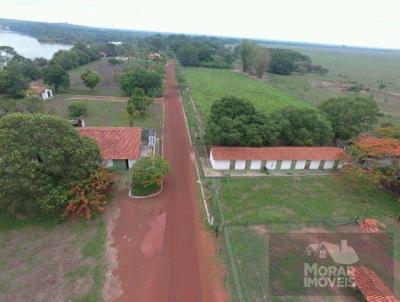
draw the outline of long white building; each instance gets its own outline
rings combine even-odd
[[[343,153],[343,149],[332,147],[212,147],[210,151],[210,161],[214,170],[272,170],[327,170],[340,169],[343,164],[341,160]]]

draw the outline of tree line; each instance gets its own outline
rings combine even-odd
[[[303,107],[286,107],[275,111],[270,114],[265,114],[257,111],[250,101],[234,97],[225,97],[214,102],[212,106],[205,131],[205,138],[208,145],[227,146],[270,146],[277,145],[300,146],[313,146],[330,145],[339,140],[347,140],[370,129],[377,121],[379,110],[373,99],[369,97],[359,96],[349,96],[329,99],[320,104],[319,108]]]

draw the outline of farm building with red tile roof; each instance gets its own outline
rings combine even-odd
[[[328,170],[342,167],[340,160],[344,152],[342,149],[333,147],[212,147],[210,151],[210,158],[211,164],[214,170],[227,170],[231,169],[238,170],[261,170],[265,169],[272,170],[317,170],[319,169]]]
[[[106,167],[113,167],[117,169],[128,169],[132,167],[135,161],[140,158],[141,138],[141,128],[123,127],[84,127],[78,129],[78,130],[82,136],[94,139],[97,143],[100,149],[102,158]]]

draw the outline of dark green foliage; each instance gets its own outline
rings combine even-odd
[[[129,99],[127,105],[127,111],[129,115],[131,120],[135,117],[137,117],[144,116],[148,108],[152,103],[153,99],[146,96],[145,91],[141,88],[135,88],[132,95]]]
[[[185,44],[180,50],[178,50],[177,56],[183,66],[198,66],[199,64],[199,53],[197,49],[194,45],[189,44]]]
[[[59,118],[40,114],[21,114],[17,113],[7,115],[0,119],[0,208],[11,213],[22,213],[26,215],[33,215],[41,213],[60,215],[67,203],[69,196],[68,189],[72,184],[88,177],[97,168],[100,157],[99,149],[93,140],[81,137],[75,129],[65,121]]]
[[[330,99],[320,104],[319,109],[326,114],[326,116],[331,122],[336,138],[343,139],[348,139],[368,130],[377,122],[377,118],[379,114],[379,110],[374,100],[370,97],[358,96],[350,96],[348,97],[339,97]]]
[[[274,49],[270,49],[271,55],[271,62],[269,66],[269,71],[277,74],[288,75],[295,71],[297,66],[310,66],[312,60],[308,56],[304,55],[297,51],[288,49],[282,49],[276,48]],[[307,67],[305,70],[308,72]]]
[[[87,115],[87,111],[88,111],[87,107],[87,103],[77,102],[73,103],[68,106],[68,112],[70,117],[75,118],[76,118]]]
[[[12,97],[19,98],[23,97],[28,87],[29,80],[16,70],[11,70],[7,69],[0,70],[0,93],[8,95]]]
[[[274,117],[280,124],[281,132],[280,136],[282,145],[283,144],[294,146],[306,146],[323,145],[331,143],[334,135],[330,122],[324,115],[319,113],[316,109],[308,108],[303,108],[287,107],[276,112]]]
[[[101,80],[100,76],[97,72],[89,70],[88,70],[82,74],[81,77],[84,83],[84,85],[92,90],[95,88],[100,81]]]
[[[40,99],[5,99],[0,101],[0,117],[1,117],[7,114],[14,113],[43,113],[44,111],[44,102]]]
[[[131,96],[135,88],[140,88],[144,90],[146,94],[151,96],[155,96],[160,89],[162,85],[162,77],[160,73],[155,71],[147,70],[144,68],[136,68],[125,71],[120,77],[119,80],[119,84],[121,89],[127,96]]]
[[[209,119],[205,133],[205,137],[208,144],[212,145],[235,146],[253,146],[272,145],[276,143],[279,133],[278,128],[274,122],[267,117],[257,112],[251,103],[235,97],[225,97],[214,102],[212,106]]]
[[[69,75],[66,71],[61,65],[55,64],[51,64],[49,67],[44,70],[43,75],[43,79],[46,84],[53,85],[56,92],[61,87],[67,89],[70,85],[70,80]]]

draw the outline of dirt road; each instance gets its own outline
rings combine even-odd
[[[165,106],[164,156],[172,163],[172,174],[167,177],[163,193],[155,198],[144,200],[130,200],[123,191],[117,197],[119,203],[120,215],[116,221],[113,236],[114,242],[118,250],[118,267],[114,272],[114,276],[118,278],[123,293],[115,300],[119,301],[158,302],[219,302],[228,300],[223,287],[222,272],[213,261],[215,254],[215,246],[210,233],[205,230],[200,217],[200,204],[197,199],[195,170],[193,154],[184,118],[183,110],[175,78],[174,63],[170,62],[167,67]]]

